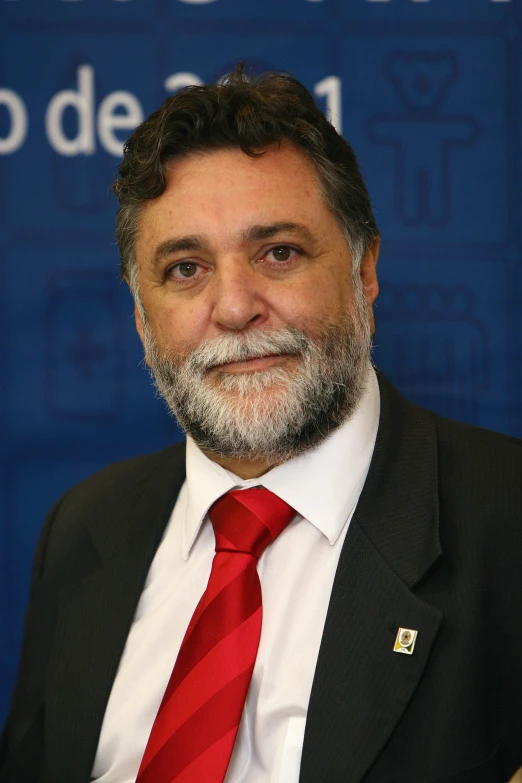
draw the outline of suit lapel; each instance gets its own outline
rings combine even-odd
[[[89,574],[63,591],[47,680],[46,695],[46,780],[84,783],[89,780],[105,709],[136,608],[153,558],[184,478],[184,451],[176,450],[175,459],[166,458],[161,466],[145,475],[137,485],[127,488],[126,496],[118,499],[111,514],[109,509],[90,524],[90,538],[94,545],[93,568]]]
[[[438,536],[438,501],[436,436],[430,415],[403,400],[381,375],[381,418],[372,464],[343,548],[333,587],[310,699],[301,768],[300,783],[314,783],[318,780],[360,782],[385,745],[407,706],[423,673],[442,619],[441,612],[417,599],[412,589],[431,567],[441,553]],[[399,626],[417,630],[418,635],[413,655],[392,652]]]

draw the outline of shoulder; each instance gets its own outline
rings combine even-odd
[[[468,444],[472,444],[477,446],[481,449],[497,451],[502,451],[505,449],[515,455],[522,447],[522,440],[515,437],[472,425],[446,418],[435,413],[431,412],[441,439],[450,443],[459,442],[464,445]]]
[[[407,399],[396,389],[379,370],[378,377],[381,395],[381,418],[392,431],[395,440],[402,439],[410,446],[422,446],[421,441],[433,441],[434,435],[439,456],[439,466],[443,469],[449,463],[455,468],[468,473],[484,470],[490,471],[494,466],[509,464],[514,469],[519,469],[522,464],[522,440],[515,437],[446,418]]]
[[[96,535],[108,537],[112,534],[115,540],[123,538],[144,520],[143,524],[148,524],[155,518],[165,514],[172,508],[185,477],[185,443],[179,443],[158,452],[125,460],[111,464],[69,489],[49,511],[40,535],[33,566],[33,579],[37,579],[50,563],[73,562],[72,552],[87,553]]]
[[[378,372],[381,395],[381,424],[388,440],[385,455],[388,459],[417,460],[415,469],[418,471],[428,465],[433,473],[437,468],[439,475],[455,482],[470,478],[483,479],[485,488],[496,482],[501,485],[505,482],[515,483],[522,491],[522,440],[506,435],[446,418],[430,410],[421,407],[403,397],[382,373]],[[429,462],[420,460],[429,452],[431,456]]]
[[[449,420],[432,413],[438,437],[438,482],[441,534],[446,544],[460,539],[467,558],[474,558],[493,562],[494,566],[514,575],[519,572],[522,549],[522,441],[509,436]]]
[[[437,431],[440,469],[444,472],[451,472],[456,480],[470,477],[486,486],[493,484],[507,485],[514,482],[519,490],[522,490],[522,441],[514,437],[447,419],[436,414],[431,414]]]
[[[181,442],[157,452],[123,460],[109,465],[72,487],[59,501],[60,507],[71,511],[75,508],[82,509],[86,506],[91,507],[125,501],[126,505],[153,485],[160,484],[167,478],[184,477],[185,467],[185,443]]]
[[[380,372],[378,376],[381,390],[381,423],[387,431],[388,446],[383,450],[387,461],[381,460],[380,470],[389,470],[390,460],[410,467],[407,473],[409,489],[415,493],[417,484],[424,475],[425,482],[429,481],[428,473],[437,484],[440,508],[465,517],[476,512],[477,520],[502,509],[504,518],[508,516],[522,518],[522,441],[514,437],[448,419],[413,403],[404,398]]]

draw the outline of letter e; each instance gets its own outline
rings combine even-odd
[[[143,119],[142,107],[136,97],[127,91],[115,91],[106,96],[100,106],[98,116],[98,132],[101,143],[108,152],[115,156],[121,156],[123,151],[123,144],[114,132],[117,129],[134,129]],[[117,107],[122,107],[126,113],[114,113]]]

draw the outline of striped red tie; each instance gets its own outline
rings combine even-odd
[[[223,783],[230,760],[254,666],[260,639],[262,616],[261,586],[257,572],[257,559],[291,520],[295,512],[288,504],[264,488],[257,488],[233,491],[220,498],[209,511],[216,539],[216,551],[208,584],[188,627],[148,741],[137,778],[138,783]]]

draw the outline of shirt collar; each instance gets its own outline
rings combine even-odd
[[[335,543],[354,510],[368,472],[377,433],[380,411],[380,397],[377,379],[374,370],[370,366],[365,391],[354,414],[315,448],[274,468],[259,478],[248,480],[241,479],[208,458],[197,446],[191,438],[187,437],[186,476],[186,511],[182,538],[183,558],[187,559],[210,507],[219,497],[234,488],[262,486],[274,492],[325,535],[331,545]]]

